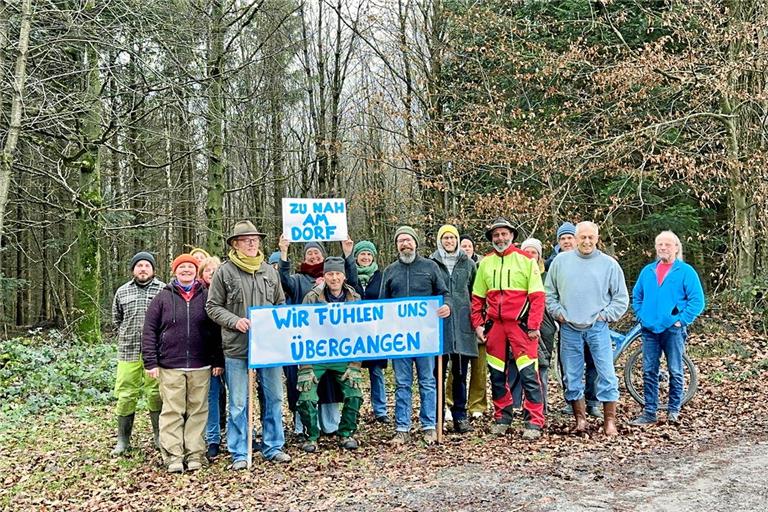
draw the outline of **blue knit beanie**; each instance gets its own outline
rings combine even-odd
[[[557,230],[556,235],[556,239],[559,240],[562,235],[569,234],[575,236],[576,229],[573,223],[565,221]]]

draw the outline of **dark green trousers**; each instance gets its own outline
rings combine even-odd
[[[348,367],[348,363],[330,363],[313,365],[312,369],[318,382],[325,373],[329,373],[340,385],[343,396],[343,407],[338,431],[338,435],[342,437],[351,437],[357,427],[358,414],[362,404],[362,391],[350,386],[348,382],[341,379]],[[310,441],[316,441],[319,437],[318,412],[318,403],[319,399],[317,391],[318,384],[316,382],[309,391],[301,392],[298,399],[297,408],[308,437]]]

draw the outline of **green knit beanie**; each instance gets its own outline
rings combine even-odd
[[[373,242],[367,240],[363,240],[358,242],[354,245],[353,254],[356,259],[359,253],[363,251],[367,251],[371,253],[375,258],[378,252]]]
[[[410,226],[405,225],[400,227],[395,231],[394,240],[396,244],[398,239],[399,235],[404,234],[411,236],[415,241],[417,248],[419,244],[419,239],[417,235],[415,230]]]

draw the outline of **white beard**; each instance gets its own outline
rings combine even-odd
[[[398,256],[399,259],[402,263],[409,264],[414,262],[416,257],[416,252],[410,253],[409,255],[405,255],[401,251]]]
[[[512,243],[512,239],[502,246],[496,244],[492,244],[495,250],[500,253],[504,252],[507,248],[509,248]]]

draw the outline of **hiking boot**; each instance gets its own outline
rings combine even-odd
[[[356,450],[359,445],[357,441],[352,437],[341,438],[339,445],[340,447],[347,450]]]
[[[187,461],[186,467],[187,471],[195,471],[200,469],[203,467],[203,463],[200,460],[196,459],[192,459]]]
[[[657,423],[657,419],[656,416],[652,416],[645,413],[644,411],[641,415],[629,422],[629,424],[635,426],[640,426],[653,425]]]
[[[304,452],[309,453],[313,453],[317,451],[318,447],[317,443],[313,441],[306,441],[306,442],[302,444],[301,448]]]
[[[468,419],[464,418],[459,420],[454,421],[454,431],[461,434],[471,432],[474,430],[470,423]]]
[[[617,436],[618,432],[616,426],[616,402],[603,402],[604,412],[604,420],[603,429],[606,436]]]
[[[528,427],[523,430],[522,438],[525,440],[535,440],[541,437],[542,433],[540,429],[532,427]]]
[[[152,428],[153,432],[153,439],[154,445],[156,449],[160,450],[161,447],[160,442],[160,436],[159,423],[160,411],[150,411],[149,414]]]
[[[285,463],[290,462],[291,458],[287,453],[280,451],[273,456],[273,457],[269,459],[270,462],[279,463]]]
[[[218,443],[210,443],[207,448],[206,457],[210,460],[215,459],[220,453],[220,444]]]
[[[581,433],[586,431],[587,427],[586,412],[586,405],[584,399],[571,402],[571,405],[576,423],[575,429],[577,433]]]
[[[679,424],[680,422],[679,415],[679,411],[668,411],[667,416],[667,422],[671,424]]]
[[[403,445],[408,444],[410,440],[410,436],[409,432],[397,431],[394,436],[390,441],[391,444],[396,445]]]
[[[384,415],[378,416],[375,418],[375,422],[383,424],[388,425],[392,423],[391,419],[388,414],[384,414]]]
[[[130,441],[134,420],[135,414],[129,414],[131,415],[118,416],[118,436],[117,443],[111,453],[114,456],[120,456],[125,454],[130,448]]]
[[[430,445],[435,443],[437,440],[437,436],[436,429],[432,428],[433,429],[428,429],[424,430],[423,436],[423,440],[426,444]]]
[[[588,405],[586,411],[589,416],[600,419],[604,419],[602,410],[599,406],[591,405],[589,407]]]
[[[184,471],[184,466],[182,461],[176,461],[168,464],[167,469],[168,473],[183,473]]]
[[[237,460],[239,461],[234,461],[232,465],[230,467],[231,470],[236,471],[246,470],[248,465],[246,460]]]
[[[491,427],[491,433],[495,435],[501,436],[505,435],[510,427],[510,425],[509,424],[499,423],[494,423]]]

